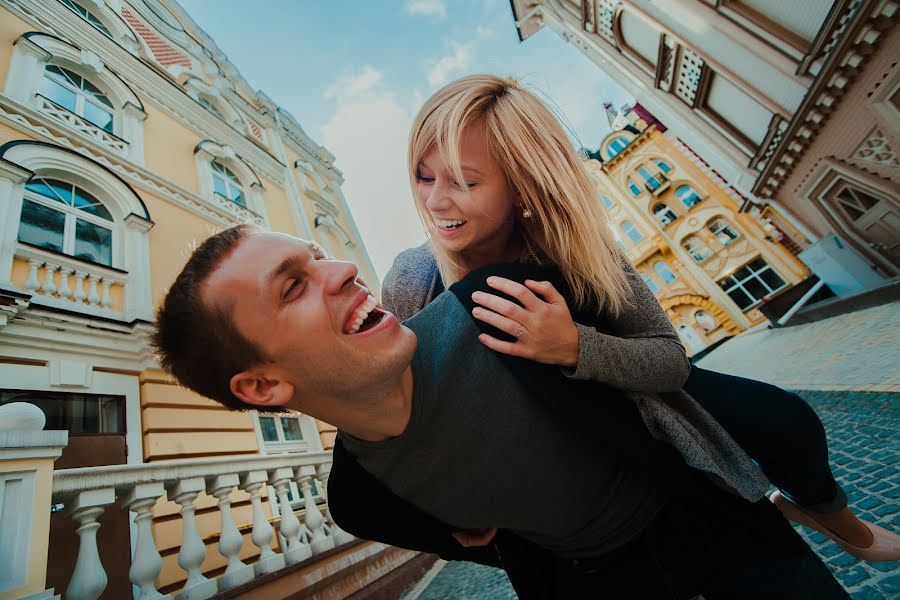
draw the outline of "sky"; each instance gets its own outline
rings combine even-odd
[[[398,252],[421,243],[425,237],[413,204],[406,167],[407,140],[413,117],[427,98],[441,86],[464,75],[481,72],[516,77],[544,99],[563,120],[577,146],[597,147],[609,130],[601,102],[610,101],[617,107],[634,100],[598,67],[546,27],[520,44],[508,0],[266,0],[179,0],[195,22],[209,34],[251,85],[265,93],[300,122],[306,133],[336,156],[335,165],[346,178],[342,188],[379,278],[383,278]]]

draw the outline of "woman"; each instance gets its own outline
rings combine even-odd
[[[383,282],[384,306],[403,320],[418,311],[441,291],[478,267],[497,262],[527,261],[558,266],[577,308],[589,307],[611,327],[612,335],[599,332],[594,323],[574,323],[567,302],[549,282],[529,281],[525,286],[500,278],[489,279],[489,286],[520,301],[522,307],[492,294],[476,293],[473,316],[517,338],[511,343],[482,334],[480,340],[495,351],[560,366],[568,376],[599,381],[626,391],[660,394],[685,389],[762,468],[779,490],[771,498],[787,517],[828,535],[851,555],[868,560],[900,560],[900,536],[860,520],[848,509],[846,496],[831,474],[824,430],[817,416],[801,398],[771,385],[691,367],[678,338],[646,284],[617,249],[593,185],[562,127],[543,103],[515,81],[491,75],[473,75],[444,86],[427,101],[414,122],[409,145],[409,171],[419,212],[430,236],[430,245],[401,253]],[[468,540],[480,544],[485,538],[476,536]]]

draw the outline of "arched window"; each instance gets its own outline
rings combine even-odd
[[[657,165],[661,172],[666,173],[670,172],[671,168],[668,164],[660,160],[654,160],[654,163]]]
[[[220,196],[243,207],[247,206],[241,183],[237,176],[229,169],[217,161],[212,161],[211,163],[214,193]]]
[[[665,227],[669,225],[677,219],[677,214],[672,211],[665,203],[658,203],[653,208],[653,212],[658,221]]]
[[[649,275],[645,274],[641,274],[642,278],[647,285],[650,290],[655,294],[659,292],[660,290],[659,286],[653,281]]]
[[[623,149],[628,146],[629,142],[623,137],[617,137],[610,142],[607,148],[607,152],[608,158],[612,158],[616,156]]]
[[[690,209],[701,201],[701,197],[697,193],[690,185],[682,185],[675,189],[676,198],[677,196],[685,206]]]
[[[71,0],[61,0],[62,3],[95,28],[107,36],[114,39],[114,37],[107,27],[92,13],[88,10],[75,2]]]
[[[739,235],[730,225],[725,219],[718,218],[711,221],[707,226],[707,228],[723,246],[728,246],[734,242],[739,236]]]
[[[643,165],[638,167],[638,173],[645,181],[650,190],[653,191],[657,190],[662,184],[659,178],[658,178],[646,168],[647,167]]]
[[[703,262],[713,254],[701,239],[695,236],[690,236],[684,240],[683,245],[684,247],[696,262],[701,263]]]
[[[224,116],[220,110],[210,101],[204,96],[199,95],[197,99],[198,103],[224,121],[226,120]]]
[[[643,236],[638,229],[634,226],[632,222],[628,221],[624,221],[621,225],[621,229],[630,240],[635,243],[643,239]]]
[[[46,98],[104,130],[108,132],[113,132],[113,122],[114,108],[112,103],[102,91],[85,78],[72,71],[56,65],[46,65],[44,73],[44,80],[42,93]]]
[[[35,177],[25,186],[26,192],[23,202],[18,234],[19,241],[73,256],[78,259],[112,267],[112,235],[113,219],[108,209],[96,198],[86,191],[72,184],[60,180]]]
[[[677,277],[667,264],[663,261],[659,261],[654,264],[654,269],[656,273],[660,276],[662,280],[666,285],[677,279]]]
[[[641,188],[630,178],[627,179],[627,184],[631,192],[634,196],[638,196],[641,192]]]
[[[602,199],[603,204],[606,209],[610,209],[614,207],[615,205],[613,201],[607,196],[603,194]]]

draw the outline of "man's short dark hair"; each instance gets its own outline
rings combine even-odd
[[[262,230],[253,225],[241,224],[212,235],[196,248],[166,295],[156,314],[156,329],[151,339],[161,365],[183,385],[206,397],[212,398],[232,410],[249,410],[257,408],[240,400],[230,391],[230,380],[234,375],[269,360],[261,348],[240,333],[233,322],[231,309],[226,298],[216,306],[205,306],[201,297],[202,286],[212,273],[243,239]]]

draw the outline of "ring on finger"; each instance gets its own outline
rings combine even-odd
[[[516,338],[520,338],[526,331],[526,328],[520,324],[521,325],[518,325],[517,329],[514,335],[515,335]]]

